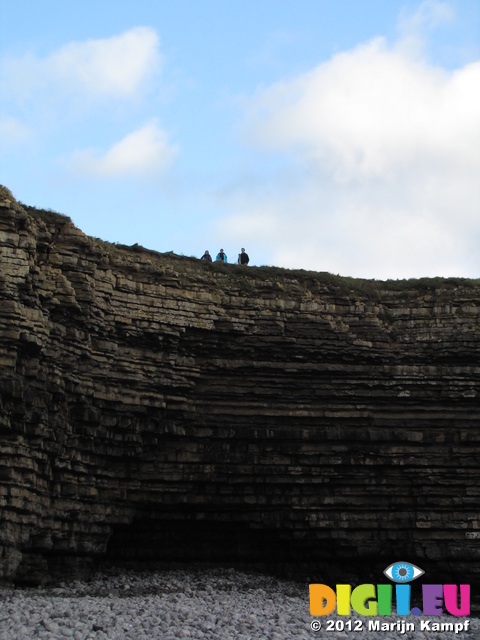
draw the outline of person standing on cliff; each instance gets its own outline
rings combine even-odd
[[[216,261],[221,261],[225,263],[227,263],[227,257],[222,248],[219,253],[218,253],[216,257]]]
[[[204,254],[201,258],[201,260],[203,260],[207,261],[212,262],[212,258],[207,249]]]
[[[244,265],[248,265],[249,261],[249,257],[244,248],[243,249],[242,247],[241,252],[238,256],[238,264]]]

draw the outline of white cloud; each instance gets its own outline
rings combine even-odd
[[[42,58],[29,54],[22,57],[3,60],[0,69],[0,78],[8,89],[9,96],[30,97],[38,91],[53,92],[60,95],[69,94],[83,99],[122,98],[135,97],[142,89],[145,83],[161,66],[161,56],[159,50],[159,40],[155,31],[148,27],[138,27],[109,38],[69,43],[47,57]]]
[[[247,103],[243,135],[252,147],[273,157],[281,153],[291,164],[290,181],[282,173],[267,196],[252,191],[233,207],[232,217],[223,225],[222,232],[233,235],[241,229],[244,242],[256,243],[259,232],[270,246],[273,263],[368,277],[408,277],[428,275],[480,275],[480,259],[471,237],[480,236],[478,209],[480,201],[480,61],[454,71],[436,68],[406,49],[403,41],[392,48],[379,38],[336,56],[307,73],[286,82],[280,82],[259,91]],[[436,8],[438,20],[448,17],[443,3],[428,2],[430,13]]]
[[[141,128],[129,134],[115,144],[107,152],[102,153],[97,150],[87,150],[76,152],[68,163],[72,174],[98,178],[115,178],[127,176],[132,176],[143,179],[159,177],[171,166],[179,150],[175,145],[171,145],[165,132],[158,126],[156,122],[152,121]]]
[[[126,32],[121,35],[102,40],[91,40],[84,43],[72,43],[64,47],[46,61],[48,69],[62,84],[69,83],[77,89],[86,91],[90,94],[99,96],[108,95],[116,97],[129,97],[139,91],[142,83],[159,65],[158,36],[152,28],[140,27]]]
[[[426,56],[428,42],[425,34],[432,32],[436,29],[448,26],[454,23],[456,17],[454,11],[449,3],[437,0],[425,0],[412,12],[406,9],[402,11],[397,25],[400,37],[397,48],[409,55]]]
[[[450,73],[430,67],[419,61],[411,60],[394,49],[389,49],[383,40],[378,39],[351,52],[339,54],[330,61],[290,82],[275,85],[253,97],[247,124],[250,140],[264,149],[298,154],[316,162],[340,180],[388,175],[421,160],[430,164],[433,160],[442,161],[446,154],[455,154],[456,161],[479,162],[480,151],[476,143],[480,129],[478,114],[479,97],[480,63],[472,64],[456,72]]]
[[[451,23],[454,19],[455,15],[451,6],[448,2],[444,2],[437,0],[425,0],[411,13],[403,12],[398,22],[398,27],[403,39],[404,37],[408,37],[414,34],[421,38],[426,30],[430,30]]]

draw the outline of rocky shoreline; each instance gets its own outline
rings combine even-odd
[[[399,638],[421,639],[434,637],[438,640],[478,638],[480,634],[480,618],[469,618],[468,631],[421,632],[419,619],[408,618],[409,624],[415,624],[415,631],[409,630],[405,618],[391,616],[372,619],[329,616],[324,619],[310,616],[307,585],[256,573],[221,567],[195,567],[154,571],[106,569],[86,581],[77,581],[44,588],[6,589],[0,592],[0,640],[28,640],[60,640],[64,638],[79,640],[141,640],[190,638],[228,640],[273,640],[327,638],[337,640],[350,638],[376,640]],[[466,618],[436,617],[435,622],[446,621],[465,625]],[[374,620],[390,625],[391,631],[387,632],[369,623]]]

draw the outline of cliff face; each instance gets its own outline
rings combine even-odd
[[[63,574],[76,575],[97,559],[215,560],[269,562],[278,568],[305,569],[317,580],[377,576],[394,560],[407,560],[445,581],[480,583],[480,466],[480,364],[480,288],[470,282],[398,289],[378,284],[375,296],[341,286],[341,281],[285,271],[217,265],[131,248],[110,246],[85,236],[66,218],[27,211],[4,193],[0,203],[0,580],[37,583]]]

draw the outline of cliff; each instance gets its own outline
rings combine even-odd
[[[82,234],[67,217],[22,206],[4,188],[0,192],[0,581],[36,583],[80,574],[98,560],[206,560],[268,563],[281,571],[304,571],[317,581],[378,578],[389,563],[400,559],[415,563],[440,581],[480,583],[480,447],[479,282],[456,279],[397,282],[372,282],[280,269],[207,264],[194,259],[105,243]]]

